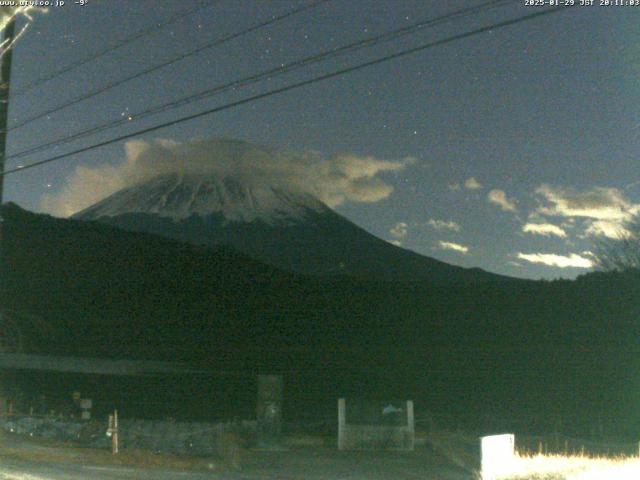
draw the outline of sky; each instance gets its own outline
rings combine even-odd
[[[169,142],[188,143],[195,139],[234,138],[297,153],[303,170],[314,161],[340,174],[328,176],[319,193],[335,210],[377,236],[405,248],[454,264],[525,278],[572,278],[591,270],[594,247],[601,239],[618,235],[625,220],[640,210],[640,6],[599,6],[596,2],[475,35],[199,118],[13,174],[5,177],[5,198],[31,210],[63,217],[120,187],[138,148]],[[515,1],[301,69],[144,118],[135,118],[143,110],[339,46],[482,3],[477,1],[374,0],[330,0],[87,99],[21,126],[26,120],[193,49],[306,5],[307,1],[88,0],[84,6],[68,2],[33,14],[31,23],[15,47],[13,56],[7,169],[11,169],[319,75],[544,9]],[[22,91],[32,82],[203,3],[203,8],[30,90]],[[117,120],[126,120],[119,127],[17,159],[13,155],[71,134]]]

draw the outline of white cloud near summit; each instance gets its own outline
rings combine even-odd
[[[153,142],[135,140],[125,143],[125,159],[118,164],[93,167],[78,166],[60,191],[44,195],[41,202],[41,210],[54,215],[66,217],[86,208],[120,190],[141,183],[161,174],[229,175],[252,182],[290,188],[312,194],[333,208],[346,202],[371,203],[386,199],[393,191],[393,187],[380,178],[380,174],[387,172],[399,172],[416,161],[410,157],[400,160],[386,160],[353,154],[339,154],[327,157],[316,152],[294,153],[228,139],[196,140],[184,143],[161,139]]]

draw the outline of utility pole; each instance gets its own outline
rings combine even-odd
[[[0,206],[3,200],[4,178],[7,139],[10,86],[12,55],[12,49],[10,47],[14,40],[15,32],[15,16],[9,22],[3,32],[3,38],[4,42],[7,47],[1,59],[0,72]],[[1,245],[3,237],[2,226],[2,214],[0,210],[0,253],[2,250]]]
[[[14,40],[15,32],[15,16],[13,16],[6,26],[3,32],[3,43],[5,46],[4,53],[0,59],[0,328],[5,328],[8,320],[5,306],[4,263],[4,221],[2,213],[6,151],[8,128],[8,120],[11,70],[12,56],[12,44]],[[0,332],[1,335],[6,332]]]
[[[3,40],[5,41],[6,49],[0,60],[0,327],[7,324],[6,312],[3,307],[4,299],[4,284],[3,273],[4,267],[2,242],[4,238],[3,226],[4,220],[2,217],[2,202],[4,190],[4,181],[5,159],[7,155],[7,129],[9,121],[9,88],[11,84],[11,44],[15,35],[16,27],[15,15],[9,22],[3,32]],[[4,414],[7,410],[6,385],[6,378],[4,374],[0,379],[0,413]]]
[[[6,311],[4,307],[5,299],[4,270],[5,268],[3,250],[4,231],[2,209],[7,137],[8,131],[8,119],[12,52],[11,44],[13,43],[15,34],[15,15],[6,26],[3,33],[3,38],[6,48],[4,54],[0,59],[0,328],[6,329],[7,322]],[[4,414],[7,408],[6,387],[6,376],[3,374],[0,378],[0,414]],[[4,335],[1,331],[0,335]]]

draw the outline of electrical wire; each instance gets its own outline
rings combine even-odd
[[[255,74],[204,90],[139,112],[131,113],[124,118],[118,119],[101,125],[95,126],[55,140],[29,148],[11,155],[7,159],[16,159],[71,142],[119,126],[129,124],[133,120],[137,121],[173,109],[206,99],[223,92],[233,89],[245,87],[265,79],[272,79],[281,75],[289,73],[305,66],[318,63],[337,56],[374,46],[380,43],[387,42],[418,31],[427,27],[432,27],[453,20],[472,15],[516,1],[517,0],[492,0],[476,6],[459,10],[437,17],[431,17],[401,28],[366,38],[344,46],[338,47]]]
[[[139,39],[152,34],[162,29],[167,26],[191,15],[201,10],[208,8],[216,2],[205,1],[190,9],[172,16],[164,22],[154,25],[151,27],[135,33],[127,37],[121,41],[111,46],[106,47],[91,55],[82,59],[76,61],[37,79],[13,93],[13,97],[18,97],[35,88],[56,78],[117,50],[122,47]]]
[[[1,172],[0,176],[4,176],[57,161],[75,155],[155,131],[226,110],[258,100],[350,73],[366,68],[442,45],[490,31],[520,23],[551,14],[560,12],[572,6],[560,6],[486,26],[407,49],[372,60],[309,79],[274,89],[197,113],[183,117],[154,126],[146,128],[69,152],[58,155],[23,166]]]
[[[130,76],[116,81],[82,95],[68,102],[27,118],[7,129],[9,132],[23,127],[35,121],[106,92],[131,81],[142,77],[174,64],[208,49],[221,45],[227,42],[290,17],[297,14],[307,11],[331,0],[316,0],[302,7],[297,8],[279,16],[270,18],[269,20],[256,24],[244,30],[220,38],[212,42],[205,44],[181,54],[167,61],[155,65]]]

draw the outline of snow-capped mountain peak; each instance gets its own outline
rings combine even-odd
[[[272,225],[288,224],[303,220],[310,211],[320,213],[330,209],[310,194],[279,186],[270,185],[254,180],[246,180],[231,176],[207,175],[209,176],[173,173],[159,176],[137,185],[123,189],[73,216],[80,219],[96,219],[102,217],[114,217],[125,214],[136,213],[152,214],[177,220],[185,219],[195,215],[203,217],[215,214],[221,215],[229,222],[249,222],[260,221]]]

